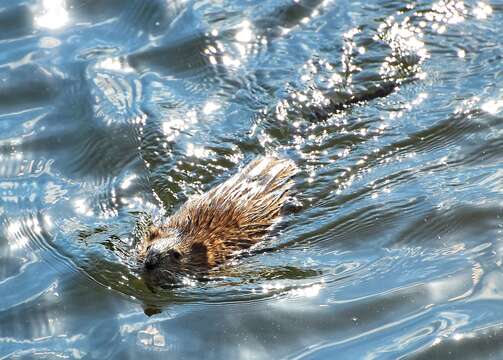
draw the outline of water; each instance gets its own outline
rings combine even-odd
[[[503,45],[503,1],[263,1],[1,0],[0,13],[0,358],[187,358],[322,359],[329,358],[498,359],[503,357],[503,221]],[[294,160],[301,170],[295,186],[303,210],[285,218],[281,229],[263,244],[265,250],[239,259],[225,273],[214,273],[208,282],[189,280],[180,288],[151,291],[138,275],[131,254],[133,225],[143,213],[171,213],[192,194],[200,193],[224,180],[257,155],[271,152]]]

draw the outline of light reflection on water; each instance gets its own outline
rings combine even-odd
[[[34,1],[0,3],[0,294],[0,357],[136,358],[140,356],[198,358],[340,358],[501,358],[502,231],[501,110],[501,29],[503,7],[497,2],[475,1],[392,2],[357,2],[302,0],[280,2],[48,1]],[[257,155],[268,151],[293,159],[301,170],[295,184],[302,211],[286,216],[281,227],[260,246],[223,269],[214,269],[206,279],[185,278],[180,288],[152,290],[144,283],[133,256],[133,227],[145,212],[159,218],[177,208],[186,198],[220,182]]]
[[[39,14],[35,16],[35,24],[41,28],[56,29],[60,28],[64,26],[68,23],[69,19],[69,15],[66,9],[66,4],[65,0],[42,0],[40,6]]]

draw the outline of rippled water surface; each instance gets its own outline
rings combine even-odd
[[[284,0],[270,1],[0,0],[0,358],[129,358],[302,359],[379,358],[388,359],[503,358],[503,1],[404,1]],[[284,218],[279,230],[262,244],[261,250],[236,260],[224,271],[213,273],[207,281],[188,279],[182,287],[152,291],[139,276],[132,256],[132,228],[142,213],[171,213],[189,197],[222,182],[253,158],[265,152],[292,159],[301,169],[294,186],[303,209]]]

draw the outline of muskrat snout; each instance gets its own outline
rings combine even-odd
[[[148,252],[144,262],[144,267],[148,270],[152,270],[159,266],[161,257],[162,256],[161,252],[158,249],[154,248],[150,248]]]
[[[160,239],[146,249],[146,253],[142,265],[142,275],[148,285],[174,284],[178,282],[176,274],[180,271],[181,261],[182,254],[176,249],[170,248],[166,249],[164,239]]]

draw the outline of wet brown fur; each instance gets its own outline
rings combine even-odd
[[[223,183],[201,195],[190,198],[176,213],[171,216],[160,226],[151,226],[149,234],[140,245],[140,253],[144,258],[150,246],[163,239],[170,238],[172,242],[171,248],[176,250],[180,255],[177,259],[172,259],[159,270],[172,274],[187,271],[210,268],[221,264],[239,250],[245,249],[261,241],[281,215],[281,209],[287,198],[287,194],[293,183],[291,179],[297,170],[293,161],[266,156],[252,161],[238,173]]]

